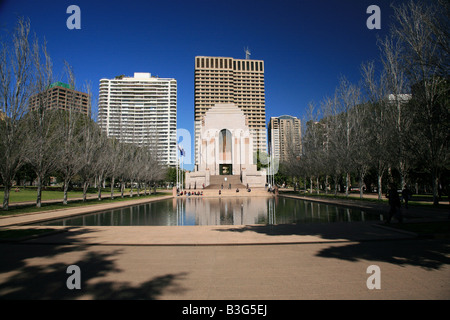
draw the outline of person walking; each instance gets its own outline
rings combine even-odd
[[[386,223],[390,223],[391,220],[393,216],[396,216],[400,223],[404,220],[403,219],[401,211],[401,205],[400,198],[397,191],[394,183],[390,183],[388,192],[386,196],[389,200],[389,205],[390,207],[386,221]]]
[[[405,184],[403,191],[402,189],[402,197],[405,204],[405,208],[408,209],[408,202],[412,195],[412,193]]]

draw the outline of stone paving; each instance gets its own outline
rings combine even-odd
[[[450,299],[449,239],[418,239],[415,234],[402,232],[373,222],[271,226],[213,226],[153,227],[51,227],[62,232],[13,243],[0,243],[0,299],[87,299],[238,300],[253,299],[257,300],[342,299]],[[68,290],[66,267],[73,264],[78,265],[82,273],[82,290]],[[366,282],[369,276],[366,269],[371,265],[378,265],[381,271],[381,289],[368,289]],[[24,228],[14,223],[27,223],[41,217],[34,215],[0,219],[3,226]],[[422,209],[422,213],[413,211],[410,217],[431,216]],[[445,214],[434,215],[432,219],[446,219]],[[46,214],[61,216],[61,211]],[[104,210],[101,206],[91,209]],[[73,211],[69,214],[81,214]]]

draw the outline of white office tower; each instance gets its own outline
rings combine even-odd
[[[114,137],[123,142],[147,146],[156,151],[161,163],[172,166],[176,166],[176,158],[177,100],[177,83],[175,79],[154,77],[149,73],[134,73],[134,77],[119,76],[112,79],[100,79],[98,124],[109,137]]]

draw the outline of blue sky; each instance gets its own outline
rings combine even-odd
[[[341,76],[345,76],[354,83],[360,79],[359,69],[362,62],[379,59],[376,37],[386,35],[392,12],[390,5],[393,1],[398,4],[401,0],[317,0],[238,0],[217,1],[213,0],[115,1],[97,0],[84,1],[46,0],[0,0],[0,34],[3,38],[13,28],[18,16],[30,17],[32,29],[40,39],[46,38],[48,50],[53,60],[55,75],[63,75],[63,61],[66,60],[73,66],[79,87],[86,81],[91,83],[94,94],[98,93],[99,79],[123,74],[132,76],[134,72],[148,72],[161,77],[175,78],[178,83],[178,128],[186,129],[193,133],[194,103],[194,57],[198,55],[244,58],[244,47],[249,47],[252,53],[251,58],[265,60],[266,118],[287,114],[303,118],[308,103],[312,101],[319,103],[324,96],[333,94]],[[77,4],[81,10],[81,30],[69,30],[66,26],[67,6]],[[366,27],[367,7],[374,4],[381,8],[381,30],[370,30]]]

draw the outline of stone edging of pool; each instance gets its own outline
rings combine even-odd
[[[413,233],[398,232],[395,228],[378,228],[374,223],[356,223],[311,224],[299,225],[253,225],[231,226],[102,226],[91,227],[52,226],[52,232],[23,239],[19,239],[6,242],[20,242],[30,244],[69,245],[137,246],[201,246],[260,245],[330,243],[379,241],[391,241],[417,238]],[[39,226],[17,226],[12,229],[31,228],[41,229],[49,227]]]
[[[366,201],[355,199],[337,199],[310,197],[298,195],[284,194],[280,193],[279,196],[282,197],[291,198],[313,202],[333,205],[348,208],[355,208],[367,211],[368,212],[387,213],[389,209],[389,205],[386,203],[379,203]],[[415,219],[417,221],[420,219],[424,221],[446,221],[450,218],[449,213],[432,207],[420,206],[411,206],[407,209],[403,208],[401,209],[406,219],[411,218]]]
[[[178,245],[194,246],[207,245],[239,245],[272,244],[321,243],[408,239],[417,237],[417,234],[401,232],[393,228],[384,228],[377,223],[344,223],[300,225],[277,225],[273,226],[257,225],[231,226],[147,226],[129,227],[125,226],[107,227],[51,227],[54,232],[20,240],[29,243],[103,245],[147,245],[151,246]],[[173,196],[162,196],[157,198],[147,199],[135,199],[127,201],[45,212],[41,212],[38,220],[36,214],[11,217],[1,217],[0,222],[0,227],[27,228],[45,228],[36,226],[26,226],[35,223],[70,216],[78,215],[155,201],[173,198]],[[306,198],[302,200],[314,201]],[[292,196],[299,199],[300,197]]]
[[[140,199],[138,198],[130,200],[115,202],[111,203],[90,205],[78,207],[37,212],[21,214],[20,215],[4,216],[0,217],[0,228],[13,226],[34,224],[35,223],[63,218],[97,212],[113,209],[131,206],[162,200],[174,198],[171,194],[167,196],[162,196],[151,198]]]

